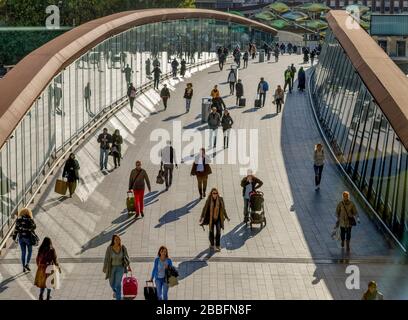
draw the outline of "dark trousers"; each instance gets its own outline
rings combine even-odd
[[[77,182],[75,181],[69,181],[67,182],[70,195],[71,197],[74,194],[77,186]]]
[[[134,104],[135,98],[131,97],[129,97],[129,99],[131,111],[133,111]]]
[[[292,92],[291,78],[290,78],[286,80],[285,81],[284,90],[285,92],[288,85],[289,87],[289,92]]]
[[[206,192],[208,177],[207,175],[203,176],[198,176],[197,174],[197,179],[199,192],[202,197]]]
[[[159,84],[160,80],[159,78],[154,78],[154,89],[159,88]]]
[[[315,186],[320,185],[323,168],[323,165],[319,166],[314,165],[315,177]]]
[[[222,72],[224,66],[224,62],[222,61],[219,62],[219,67]]]
[[[276,102],[277,112],[278,113],[282,112],[281,111],[282,105],[282,100],[280,99],[276,99],[275,104]]]
[[[28,265],[31,259],[32,253],[32,247],[30,239],[25,237],[23,238],[19,238],[19,242],[21,250],[21,260],[23,267],[26,265]]]
[[[234,95],[232,94],[234,94],[235,82],[229,82],[230,88],[230,94]]]
[[[244,60],[244,68],[247,68],[248,66],[248,60]]]
[[[266,93],[259,93],[259,98],[261,101],[262,106],[264,107],[265,105],[266,97]]]
[[[113,156],[115,168],[118,166],[120,166],[120,159],[121,157],[119,153],[118,152],[114,152],[116,153],[113,153]]]
[[[176,76],[177,78],[177,68],[173,68],[172,71],[174,79]]]
[[[217,221],[213,221],[213,225],[211,226],[210,227],[209,234],[209,238],[211,246],[214,246],[214,226],[216,229],[215,240],[215,244],[216,246],[220,246],[221,232],[221,221],[219,218]]]
[[[166,108],[167,110],[167,105],[168,97],[162,97],[163,102],[165,110]]]
[[[169,187],[172,183],[173,173],[174,165],[172,164],[164,164],[163,169],[164,167],[164,171],[165,183],[166,187]]]
[[[252,59],[255,59],[256,55],[256,53],[252,53]]]
[[[346,241],[350,241],[351,237],[351,231],[352,227],[340,227],[341,239],[341,241],[348,240]]]
[[[51,293],[51,289],[45,288],[40,288],[40,298],[42,301],[45,290],[47,290],[47,300],[51,299],[50,298]]]
[[[293,90],[294,84],[294,77],[291,77],[291,86]]]

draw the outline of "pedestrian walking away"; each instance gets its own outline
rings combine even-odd
[[[36,225],[34,221],[32,211],[27,208],[22,208],[18,214],[18,217],[16,221],[15,228],[12,237],[14,241],[19,243],[21,251],[21,261],[23,268],[23,272],[31,271],[29,264],[31,259],[32,253],[32,246],[36,243],[34,243],[36,235],[35,234]]]
[[[171,64],[172,68],[173,78],[176,78],[177,76],[177,74],[179,63],[176,58],[174,58]]]
[[[149,192],[151,192],[151,187],[149,178],[146,172],[142,167],[141,161],[137,160],[136,163],[136,168],[132,170],[129,179],[129,190],[133,190],[135,202],[135,205],[136,219],[140,213],[143,218],[144,216],[144,200],[145,184],[146,182]]]
[[[117,300],[122,300],[122,279],[124,274],[127,273],[130,266],[130,261],[127,249],[122,243],[121,238],[115,233],[112,237],[110,245],[107,248],[105,255],[103,269],[103,273],[105,273],[105,280],[108,280],[113,292],[113,297]]]
[[[343,199],[338,204],[336,210],[336,214],[337,218],[336,227],[340,227],[341,241],[341,247],[344,248],[344,243],[346,240],[346,247],[347,251],[351,251],[350,250],[351,230],[354,225],[356,225],[356,218],[358,215],[356,208],[353,202],[348,198],[350,197],[349,192],[345,191],[343,193]]]
[[[223,199],[216,188],[212,188],[210,193],[202,210],[201,216],[199,222],[200,226],[209,225],[209,234],[210,248],[219,252],[221,249],[220,241],[221,237],[221,229],[224,229],[224,222],[226,218],[229,222],[231,220],[228,216],[226,211],[225,206]],[[214,234],[214,226],[216,230],[216,234]]]
[[[236,73],[232,68],[231,69],[228,75],[227,82],[229,82],[230,88],[230,95],[234,95],[235,83],[237,82]]]
[[[180,68],[180,74],[183,78],[185,76],[186,70],[186,62],[184,58],[183,58],[180,63],[181,67]]]
[[[249,55],[248,51],[245,51],[243,57],[244,64],[244,68],[247,68],[248,66]]]
[[[224,143],[224,149],[228,148],[229,144],[229,141],[230,131],[234,122],[233,121],[228,110],[226,110],[225,109],[224,114],[221,120],[221,124],[223,129]]]
[[[249,202],[251,193],[255,191],[260,188],[263,184],[263,182],[254,175],[252,170],[250,168],[247,172],[247,176],[245,177],[241,180],[241,184],[244,202],[244,223],[248,222],[249,220]]]
[[[166,144],[167,144],[161,151],[161,164],[164,168],[165,181],[166,191],[167,191],[172,184],[174,165],[177,169],[178,168],[178,164],[177,164],[175,151],[171,144],[171,140],[168,140]]]
[[[289,87],[289,93],[293,92],[292,91],[292,75],[291,77],[292,71],[290,66],[287,66],[289,67],[285,70],[284,75],[285,84],[284,85],[284,90],[286,93],[286,88]]]
[[[61,273],[61,269],[58,261],[56,252],[49,237],[45,237],[41,245],[40,245],[36,259],[37,267],[37,271],[35,277],[34,285],[40,289],[39,300],[44,300],[44,294],[46,288],[47,290],[47,295],[46,299],[51,301],[51,289],[59,289],[59,274]],[[53,281],[47,281],[49,277],[54,277]],[[47,282],[49,283],[47,287]]]
[[[252,44],[251,51],[252,59],[254,60],[256,56],[257,52],[257,49],[255,44]]]
[[[89,82],[88,82],[84,90],[84,95],[86,111],[91,117],[93,115],[90,108],[91,108],[91,98],[92,92],[91,87]]]
[[[196,176],[197,180],[199,193],[200,195],[200,199],[203,199],[206,195],[206,191],[208,179],[208,177],[212,172],[211,168],[209,164],[209,159],[206,155],[205,152],[205,148],[200,149],[200,154],[196,156],[191,170],[191,174],[192,176]]]
[[[137,92],[135,87],[134,87],[132,83],[131,82],[128,88],[127,95],[129,100],[131,111],[132,113],[133,111],[134,103],[136,96]]]
[[[188,83],[185,89],[184,96],[184,97],[186,104],[186,112],[187,114],[190,110],[192,97],[193,97],[193,87],[192,83]]]
[[[377,283],[374,281],[370,281],[368,284],[368,288],[366,292],[364,294],[362,298],[362,300],[384,300],[383,294],[377,290]]]
[[[64,166],[62,177],[67,179],[67,183],[71,199],[72,197],[75,192],[77,185],[78,180],[79,182],[79,174],[80,166],[78,161],[77,161],[74,153],[71,153],[69,157]]]
[[[154,80],[154,89],[159,89],[160,77],[160,76],[162,72],[158,65],[156,65],[153,70]]]
[[[166,275],[167,274],[166,270],[173,267],[172,261],[169,257],[168,249],[164,246],[161,246],[158,251],[158,255],[155,259],[150,281],[151,282],[155,281],[156,286],[157,290],[157,296],[158,300],[168,300],[168,290],[169,288],[168,283],[168,279]]]
[[[165,111],[167,108],[167,102],[170,97],[170,93],[169,89],[168,89],[166,84],[165,83],[160,93],[160,95],[163,101],[164,109]]]
[[[316,50],[314,49],[310,54],[311,67],[312,66],[313,66],[315,55],[316,57]]]
[[[241,79],[238,79],[238,83],[237,81],[235,89],[236,95],[236,105],[239,106],[239,101],[244,95],[244,89],[243,84]]]
[[[296,74],[297,69],[296,68],[292,62],[290,69],[291,69],[291,87],[293,90],[295,76]]]
[[[103,133],[98,136],[97,141],[100,145],[100,171],[107,170],[108,159],[110,147],[110,145],[112,141],[112,136],[108,133],[108,129],[104,127],[103,132]]]
[[[298,90],[302,92],[305,90],[306,76],[305,72],[303,68],[304,67],[300,67],[300,68],[298,72]]]
[[[315,182],[315,189],[316,191],[320,189],[321,178],[324,165],[325,156],[322,143],[319,143],[315,145],[314,156],[314,162]]]
[[[275,91],[274,100],[275,98],[274,102],[276,105],[276,113],[280,113],[282,108],[282,106],[284,103],[284,92],[280,85],[278,85],[276,90]]]
[[[226,57],[223,52],[219,55],[219,67],[220,71],[222,71],[224,66],[225,60],[226,62]]]
[[[265,106],[266,96],[268,89],[269,91],[269,86],[267,82],[265,81],[263,77],[262,77],[258,85],[257,92],[261,101],[263,107]]]
[[[130,85],[132,81],[131,80],[132,73],[134,73],[134,72],[131,67],[130,67],[128,63],[127,66],[124,68],[123,73],[125,74],[125,78],[128,86]]]
[[[118,167],[120,167],[120,161],[122,157],[121,150],[121,146],[123,143],[123,139],[121,135],[120,136],[120,132],[117,128],[112,136],[112,142],[111,153],[113,157],[114,161],[115,169]]]
[[[211,113],[209,115],[207,120],[209,131],[210,129],[210,135],[209,148],[213,147],[214,149],[216,148],[217,138],[217,131],[219,127],[221,124],[221,117],[219,113],[218,114],[217,109],[216,107],[212,107]]]

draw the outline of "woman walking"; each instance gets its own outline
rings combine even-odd
[[[75,192],[77,186],[77,182],[79,179],[79,171],[80,167],[78,162],[75,158],[75,154],[71,153],[68,160],[66,162],[63,171],[63,178],[66,178],[71,199],[72,197]]]
[[[367,290],[364,294],[362,298],[362,300],[384,300],[383,295],[382,293],[377,290],[377,285],[375,281],[370,281],[368,285],[368,289]]]
[[[209,233],[210,249],[216,250],[217,252],[221,251],[220,241],[221,237],[221,229],[224,229],[224,223],[225,219],[230,220],[228,216],[226,211],[225,206],[223,199],[216,188],[212,188],[210,193],[203,208],[199,224],[202,226],[209,225]],[[215,241],[214,240],[214,227],[216,228]]]
[[[314,156],[314,161],[315,181],[315,189],[316,191],[320,189],[321,178],[324,164],[325,156],[323,148],[323,144],[319,143],[315,145]]]
[[[236,105],[239,106],[239,102],[240,100],[244,95],[244,91],[243,84],[241,79],[238,79],[238,81],[236,85]]]
[[[127,94],[130,104],[131,112],[133,112],[134,103],[137,93],[136,89],[131,82],[128,88]]]
[[[228,110],[226,109],[224,112],[224,114],[221,120],[221,124],[223,129],[224,139],[224,149],[228,148],[229,144],[229,139],[230,131],[234,122],[233,121],[230,115]]]
[[[230,88],[230,95],[234,95],[235,83],[237,82],[236,75],[235,71],[231,68],[231,69],[228,75],[227,82],[229,82]]]
[[[244,200],[244,223],[247,223],[249,220],[249,210],[250,194],[260,188],[263,184],[263,182],[254,175],[252,170],[250,168],[247,172],[247,176],[242,179],[241,182],[241,187],[243,188],[242,192]]]
[[[150,281],[152,283],[154,278],[157,290],[157,294],[158,300],[168,300],[168,289],[169,289],[167,281],[166,272],[168,268],[173,266],[172,260],[169,257],[168,251],[165,246],[161,246],[158,252],[158,256],[155,260]]]
[[[341,247],[344,248],[344,242],[346,239],[346,247],[347,251],[350,251],[350,247],[351,233],[352,226],[356,225],[357,210],[353,202],[349,198],[349,192],[345,191],[343,193],[343,200],[338,203],[336,210],[336,214],[337,218],[336,227],[340,227],[341,241]]]
[[[106,251],[104,262],[103,271],[106,275],[105,279],[109,279],[110,285],[113,291],[113,297],[117,300],[122,300],[122,296],[121,292],[122,286],[122,279],[125,272],[126,274],[130,265],[130,261],[126,247],[121,243],[121,239],[116,233],[112,237],[111,243],[108,247]]]
[[[280,113],[282,108],[282,106],[284,103],[284,92],[280,85],[278,85],[276,90],[275,93],[275,101],[277,110],[276,113]]]
[[[305,90],[306,77],[305,72],[303,68],[304,67],[301,67],[298,72],[298,90],[302,92]]]
[[[54,266],[53,272],[56,273],[57,272],[62,273],[57,259],[57,255],[55,250],[53,247],[51,239],[49,237],[45,237],[39,249],[36,261],[38,269],[37,270],[34,283],[40,290],[39,300],[44,300],[43,296],[46,288],[47,290],[47,300],[51,300],[51,289],[47,285],[47,279],[50,275],[54,277],[54,283],[50,283],[56,288],[58,287],[56,282],[58,281],[56,276],[50,272],[50,266]]]
[[[115,169],[118,167],[120,167],[121,153],[121,146],[123,143],[123,139],[121,135],[120,136],[120,132],[117,128],[112,136],[112,145],[111,150],[114,160]]]
[[[33,215],[31,210],[27,208],[23,208],[19,213],[16,222],[16,226],[12,237],[14,241],[18,241],[21,249],[21,260],[23,268],[23,272],[31,271],[29,265],[31,258],[32,254],[32,250],[34,231],[36,229],[36,225],[33,219]]]
[[[188,113],[190,109],[191,105],[191,101],[193,96],[193,87],[192,83],[188,83],[186,88],[185,89],[184,98],[186,101],[186,113]]]
[[[202,199],[206,196],[206,192],[208,177],[212,172],[211,168],[209,164],[209,158],[206,156],[204,147],[200,150],[200,154],[196,156],[195,160],[192,167],[191,174],[192,175],[197,177],[198,188],[200,196],[200,199]]]

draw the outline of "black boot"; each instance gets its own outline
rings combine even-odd
[[[51,293],[51,290],[47,290],[47,300],[51,300],[51,295],[50,297]]]

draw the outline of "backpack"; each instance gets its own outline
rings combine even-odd
[[[265,92],[269,90],[269,86],[267,82],[265,80],[263,83],[263,91]]]

